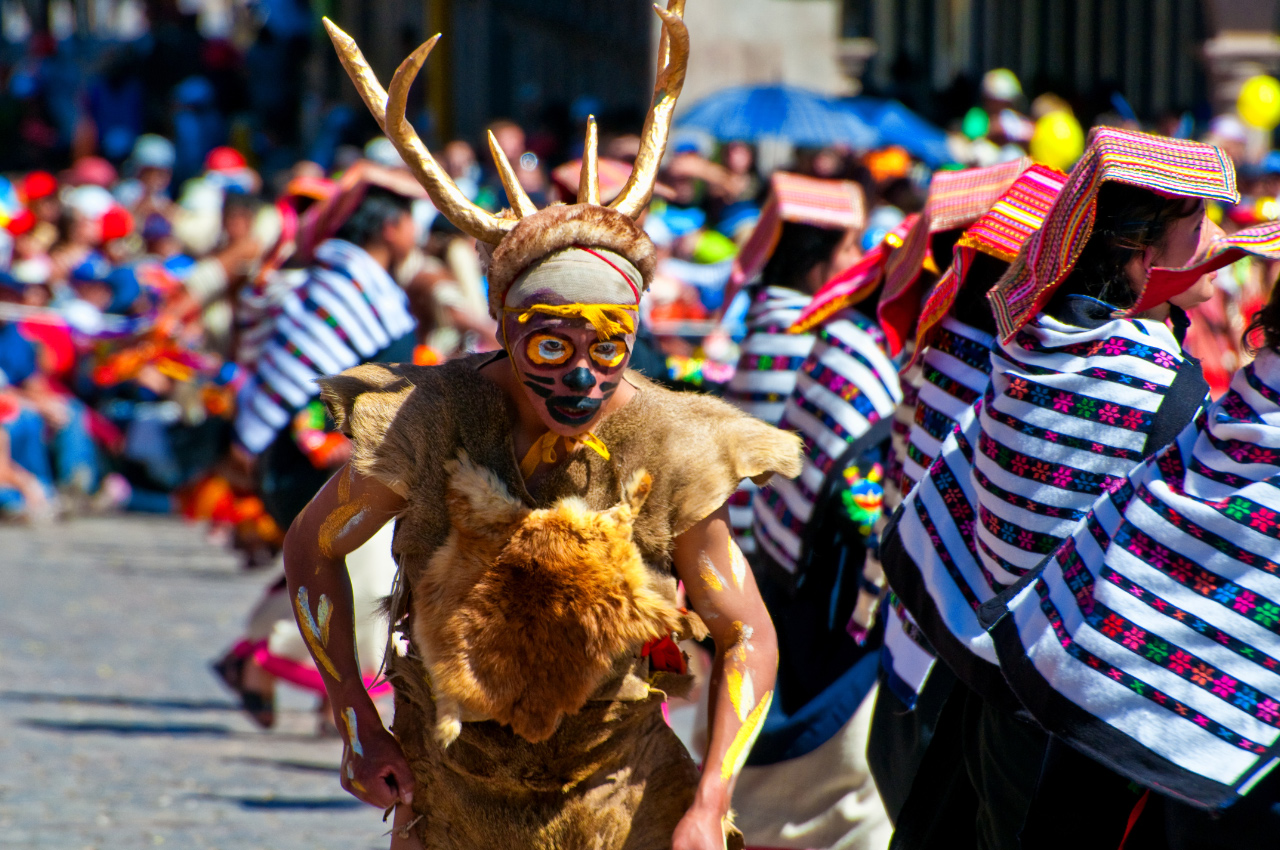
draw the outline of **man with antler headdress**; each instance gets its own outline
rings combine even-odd
[[[403,119],[408,91],[436,39],[410,54],[384,92],[351,38],[326,21],[339,55],[369,108],[443,214],[489,249],[489,311],[499,323],[504,350],[431,367],[366,365],[322,381],[324,398],[354,447],[354,459],[325,486],[290,530],[286,544],[286,569],[299,623],[321,670],[346,744],[341,774],[344,787],[368,803],[396,808],[394,848],[611,848],[709,850],[742,845],[728,815],[732,787],[771,702],[776,660],[775,634],[750,572],[729,531],[725,501],[742,479],[799,472],[799,441],[712,398],[665,391],[626,369],[635,334],[639,301],[654,272],[653,246],[634,221],[649,201],[689,54],[681,0],[666,8],[654,102],[631,179],[609,207],[599,203],[595,122],[589,123],[578,203],[535,209],[497,145],[490,144],[513,209],[497,217],[467,202]],[[392,517],[399,576],[389,612],[407,647],[389,654],[387,673],[396,689],[394,734],[385,730],[358,677],[343,557]],[[690,685],[686,661],[673,640],[709,633],[718,647],[711,683],[711,734],[701,775],[661,715],[664,697]],[[676,607],[677,578],[683,581],[692,611]]]

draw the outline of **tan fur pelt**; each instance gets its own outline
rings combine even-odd
[[[656,264],[654,247],[645,232],[629,218],[606,207],[583,204],[551,206],[522,220],[492,251],[488,272],[490,313],[495,319],[500,316],[507,291],[518,276],[534,262],[556,251],[573,246],[597,247],[607,249],[626,258],[640,271],[643,281],[642,289],[647,290],[653,276]]]
[[[451,532],[413,588],[413,639],[429,672],[437,710],[436,737],[446,747],[460,735],[463,716],[493,718],[533,743],[551,738],[565,715],[576,713],[601,686],[621,655],[634,654],[647,640],[681,630],[682,614],[654,587],[632,535],[633,524],[651,489],[651,476],[639,469],[625,482],[620,502],[605,511],[592,511],[579,496],[564,497],[547,509],[533,510],[514,497],[492,472],[474,464],[464,454],[446,464]]]

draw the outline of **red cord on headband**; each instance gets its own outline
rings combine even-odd
[[[641,296],[640,292],[630,277],[614,263],[604,256],[596,251],[583,246],[573,246],[593,256],[607,264],[621,275],[633,291],[638,306]]]

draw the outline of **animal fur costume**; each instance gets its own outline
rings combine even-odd
[[[694,764],[660,713],[665,695],[689,688],[690,676],[652,671],[638,652],[649,630],[699,629],[675,609],[676,581],[671,569],[673,540],[719,507],[742,479],[798,473],[798,439],[739,412],[717,399],[665,390],[629,372],[638,394],[596,429],[611,458],[582,450],[529,490],[521,477],[508,424],[513,413],[501,389],[477,371],[494,355],[477,355],[435,367],[365,365],[321,382],[335,420],[354,443],[354,467],[404,496],[409,504],[397,521],[393,552],[402,571],[390,616],[412,645],[407,656],[391,655],[388,672],[396,689],[395,731],[418,780],[415,830],[426,847],[663,848],[692,800],[698,777]],[[447,748],[439,738],[437,692],[461,696],[463,722]],[[580,551],[557,552],[556,531],[611,524]],[[507,714],[516,728],[464,708],[469,705],[509,705],[527,694],[532,701]],[[593,671],[590,696],[581,702],[566,691],[580,691],[584,668]],[[592,605],[615,606],[622,614],[613,622]],[[459,604],[470,605],[467,617],[441,617]],[[581,560],[577,572],[562,571],[566,557]],[[593,640],[584,633],[593,620],[599,633]],[[563,599],[567,612],[545,602]],[[478,650],[461,658],[465,643]]]
[[[389,653],[388,674],[396,689],[395,733],[416,776],[413,831],[425,848],[533,848],[537,850],[662,850],[693,801],[699,778],[694,762],[661,716],[665,695],[688,690],[688,674],[653,668],[644,648],[653,638],[706,634],[698,617],[678,611],[672,562],[675,539],[719,508],[745,477],[763,484],[775,471],[792,477],[800,471],[800,441],[711,397],[669,392],[628,371],[636,393],[623,407],[597,422],[591,435],[602,449],[579,451],[526,487],[509,428],[515,413],[503,390],[480,371],[495,355],[478,355],[433,367],[366,365],[320,381],[332,415],[354,444],[353,467],[405,498],[392,546],[401,573],[390,603],[391,622],[410,642],[407,654]],[[513,351],[534,313],[587,319],[604,338],[633,334],[638,303],[654,272],[653,246],[634,220],[648,205],[687,64],[688,34],[681,19],[684,0],[670,0],[664,20],[654,101],[631,178],[609,206],[600,204],[595,125],[589,121],[578,204],[536,210],[492,137],[490,146],[513,209],[497,217],[469,204],[403,119],[409,88],[436,40],[432,38],[405,60],[385,92],[350,37],[325,21],[341,60],[376,119],[443,215],[489,248],[490,310]],[[742,847],[741,835],[731,829],[727,846]]]

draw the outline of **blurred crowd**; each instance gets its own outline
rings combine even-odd
[[[181,16],[155,24],[144,44],[100,56],[69,101],[59,89],[87,66],[57,45],[34,39],[8,81],[9,119],[17,122],[3,161],[22,165],[0,181],[0,509],[7,518],[37,521],[97,510],[175,512],[210,522],[254,564],[273,559],[295,507],[279,507],[271,494],[293,479],[261,461],[286,438],[320,477],[346,460],[349,450],[304,380],[296,398],[281,399],[274,345],[299,349],[281,325],[290,310],[303,310],[350,336],[352,317],[332,316],[299,292],[333,261],[322,246],[336,240],[354,244],[403,291],[413,330],[396,357],[430,364],[467,352],[498,348],[475,244],[437,214],[388,141],[371,124],[319,136],[300,160],[296,91],[258,91],[240,103],[245,66],[267,68],[305,43],[282,31],[274,44],[235,58],[236,73],[219,74],[220,43],[189,29]],[[933,169],[905,147],[804,149],[677,132],[643,226],[658,250],[658,272],[642,310],[641,334],[633,366],[670,385],[720,393],[734,375],[748,307],[740,254],[755,230],[775,172],[856,182],[865,198],[864,223],[820,268],[824,280],[836,276],[923,206]],[[1066,103],[1047,95],[1027,104],[1016,77],[1003,69],[986,75],[980,101],[950,133],[951,169],[1032,155],[1069,168],[1083,133]],[[563,134],[500,119],[488,128],[536,204],[573,200],[578,188],[582,131],[590,104],[581,104]],[[1241,263],[1218,277],[1219,294],[1200,310],[1189,344],[1218,393],[1246,358],[1240,333],[1269,295],[1255,266]],[[1228,114],[1199,129],[1236,158],[1244,201],[1210,212],[1227,232],[1280,216],[1280,152],[1257,151],[1242,121]],[[502,184],[479,140],[456,139],[434,148],[441,164],[468,198],[491,211],[507,206]],[[632,128],[603,126],[600,171],[605,200],[622,189],[640,143]],[[1135,119],[1119,114],[1103,118],[1133,125]]]

